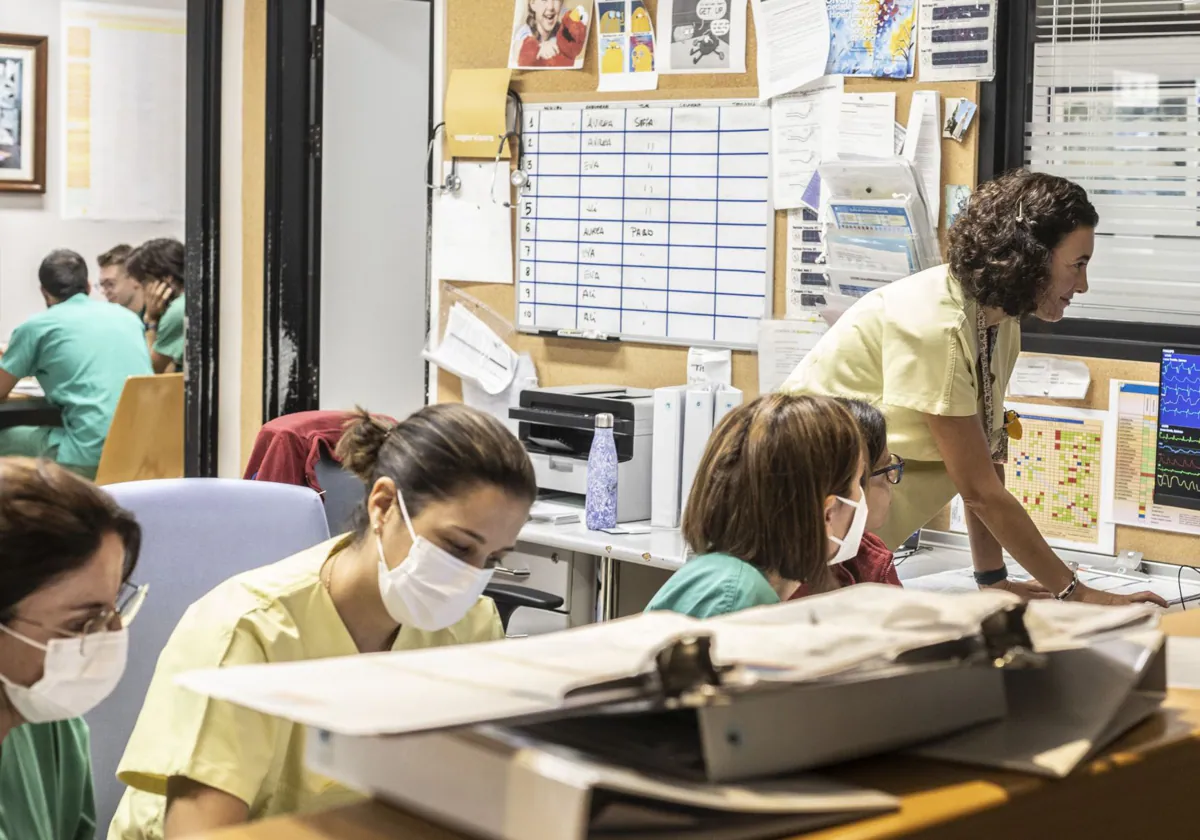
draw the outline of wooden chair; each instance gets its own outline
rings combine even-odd
[[[103,485],[145,480],[184,477],[184,376],[180,373],[130,377],[126,382],[119,400],[97,470],[96,484]]]

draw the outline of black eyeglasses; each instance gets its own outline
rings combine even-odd
[[[901,481],[903,476],[905,464],[904,459],[892,453],[889,465],[872,472],[869,477],[884,476],[889,484],[898,485]]]

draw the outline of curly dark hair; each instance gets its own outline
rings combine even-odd
[[[134,249],[127,259],[126,268],[129,275],[142,284],[156,280],[164,280],[182,289],[185,283],[184,274],[185,253],[183,244],[177,240],[168,238],[158,238],[146,242]]]
[[[1050,282],[1051,253],[1065,237],[1080,227],[1096,227],[1100,217],[1082,187],[1066,179],[1048,174],[1014,170],[979,186],[948,232],[950,271],[960,283],[967,297],[982,306],[1002,309],[1008,316],[1023,317],[1035,311]]]

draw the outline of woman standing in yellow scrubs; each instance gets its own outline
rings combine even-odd
[[[274,564],[235,576],[191,606],[170,638],[160,658],[144,705],[117,774],[129,787],[109,831],[109,838],[172,838],[268,816],[325,809],[357,798],[353,793],[304,769],[304,727],[195,694],[174,685],[176,675],[196,668],[291,661],[502,639],[504,633],[493,601],[480,597],[496,565],[514,546],[536,494],[536,478],[523,446],[499,421],[465,406],[445,404],[425,407],[393,427],[361,413],[339,444],[339,457],[370,487],[354,532]]]
[[[1056,556],[1018,500],[1004,486],[1008,438],[1004,421],[1004,398],[1020,349],[1020,318],[1031,315],[1046,321],[1060,321],[1075,294],[1085,293],[1098,216],[1083,188],[1065,179],[1017,170],[980,186],[949,232],[949,263],[914,275],[870,293],[843,315],[789,377],[783,390],[859,399],[881,408],[887,419],[889,449],[906,460],[905,481],[894,489],[889,519],[878,535],[893,549],[926,523],[958,493],[963,497],[977,583],[1032,597],[1044,596],[1106,604],[1145,601],[1166,604],[1149,592],[1119,597],[1090,589]],[[1005,549],[1038,580],[1036,585],[1008,581],[1001,551]]]

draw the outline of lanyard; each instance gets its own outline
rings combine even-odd
[[[1000,436],[994,434],[994,384],[995,378],[992,372],[992,357],[998,333],[998,326],[987,326],[984,309],[980,306],[977,310],[977,339],[979,372],[978,379],[983,391],[984,423],[985,433],[994,463],[1006,464],[1008,460],[1008,434],[1002,428]]]

